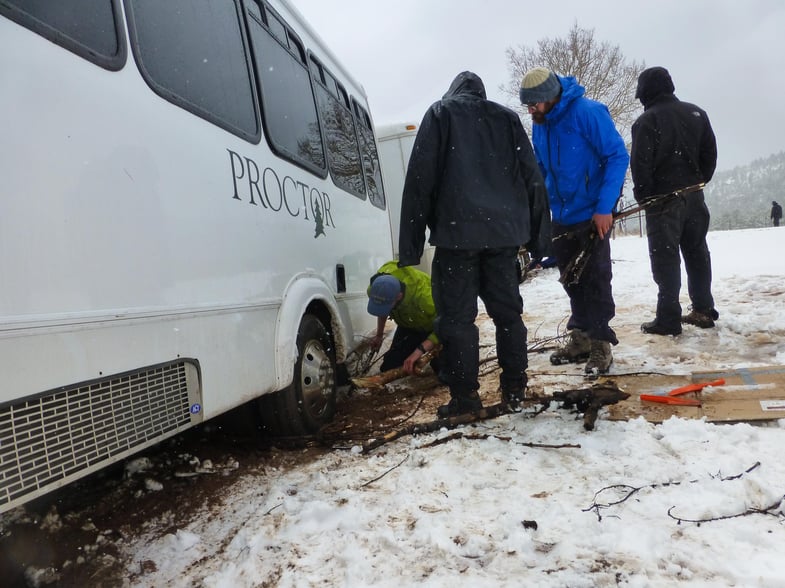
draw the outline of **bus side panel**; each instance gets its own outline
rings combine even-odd
[[[0,218],[3,268],[4,288],[0,309],[3,322],[24,329],[80,324],[79,331],[102,331],[117,318],[110,335],[93,333],[84,338],[72,334],[68,352],[53,340],[47,358],[59,367],[54,373],[38,369],[39,358],[15,363],[17,370],[2,370],[12,378],[0,394],[22,395],[105,373],[118,372],[178,356],[198,357],[202,363],[205,394],[226,398],[225,388],[238,389],[237,401],[274,389],[280,383],[270,362],[276,313],[287,284],[298,271],[316,275],[335,293],[336,265],[345,267],[346,293],[340,297],[359,332],[371,331],[374,323],[365,311],[367,278],[391,255],[386,213],[285,161],[272,157],[264,141],[255,147],[152,94],[133,66],[115,73],[102,70],[0,18],[0,34],[30,58],[26,74],[14,66],[12,52],[1,52],[0,67],[10,78],[0,100],[3,112],[18,111],[10,122],[10,132],[0,146],[0,160],[24,162],[2,173],[5,197]],[[145,344],[131,345],[126,353],[102,352],[89,341],[114,337],[129,322],[151,316],[152,328],[129,327],[127,337]],[[210,326],[205,337],[180,336],[204,328],[205,320]],[[225,378],[232,373],[245,374],[239,387]],[[59,109],[50,108],[51,88],[57,88]],[[321,230],[315,217],[315,203],[322,210]],[[20,102],[35,106],[18,112]]]
[[[392,254],[388,212],[336,187],[329,175],[323,179],[272,153],[265,137],[256,145],[199,117],[154,93],[141,75],[131,51],[124,68],[110,72],[0,16],[0,128],[0,277],[0,451],[10,446],[5,419],[27,418],[16,409],[74,394],[81,407],[80,393],[111,405],[113,382],[156,377],[160,364],[188,371],[181,402],[182,420],[158,429],[159,439],[290,383],[297,315],[316,299],[332,313],[329,318],[340,358],[375,328],[375,318],[366,313],[368,279]],[[125,448],[106,455],[93,452],[81,471],[62,472],[45,490],[134,452]],[[364,98],[361,90],[326,51],[323,57],[357,98]],[[312,282],[313,298],[293,296],[286,288],[300,279]],[[319,41],[304,29],[303,38],[311,50],[319,51]],[[130,393],[132,401],[154,385],[142,383]],[[137,419],[146,420],[159,409],[152,406]],[[155,441],[146,438],[127,447],[138,448]],[[101,410],[122,412],[126,408],[109,405]],[[286,299],[287,319],[280,321]],[[58,430],[56,442],[68,433]],[[11,488],[0,478],[0,489]]]

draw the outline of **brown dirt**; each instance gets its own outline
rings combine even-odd
[[[230,486],[242,476],[264,467],[289,468],[320,455],[327,449],[316,446],[288,450],[280,449],[247,426],[249,406],[182,434],[134,457],[148,457],[153,467],[142,474],[126,476],[124,464],[118,464],[47,495],[0,517],[0,584],[7,588],[35,586],[111,587],[124,585],[130,562],[121,561],[116,544],[143,529],[149,532],[152,524],[163,535],[185,525],[202,509],[218,502]],[[148,489],[145,480],[154,480],[164,487],[160,490]],[[150,570],[151,562],[137,562],[139,573]]]
[[[5,588],[36,586],[110,587],[126,585],[136,576],[152,571],[153,562],[126,562],[121,559],[116,544],[144,530],[165,534],[185,526],[207,506],[219,503],[229,486],[245,475],[263,471],[267,468],[287,469],[312,460],[332,449],[358,444],[405,425],[433,420],[438,406],[450,399],[447,388],[439,385],[434,375],[405,378],[387,385],[384,389],[343,391],[339,396],[336,420],[317,437],[306,439],[264,439],[256,426],[253,406],[244,407],[160,444],[133,458],[148,457],[153,467],[142,474],[127,476],[124,464],[116,465],[0,516],[0,577]],[[482,377],[481,395],[486,405],[499,402],[494,360],[484,365],[491,370]],[[211,473],[196,473],[208,460],[214,465]],[[150,489],[145,482],[149,478],[163,485],[161,490]]]

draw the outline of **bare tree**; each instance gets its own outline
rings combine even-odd
[[[638,75],[645,67],[645,63],[627,62],[618,46],[596,40],[593,29],[581,29],[576,22],[566,38],[547,38],[538,40],[536,48],[520,45],[506,50],[510,80],[499,89],[510,98],[508,104],[520,114],[527,114],[518,98],[521,79],[526,72],[535,67],[547,67],[559,75],[574,76],[586,90],[586,96],[606,104],[621,134],[628,140],[631,125],[640,112],[639,102],[634,98]],[[522,116],[526,124],[530,124],[529,116]]]

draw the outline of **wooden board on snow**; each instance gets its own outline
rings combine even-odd
[[[695,373],[690,376],[649,375],[639,376],[610,376],[619,387],[630,394],[630,398],[615,405],[609,406],[609,420],[627,420],[641,416],[651,422],[661,422],[672,416],[687,418],[705,418],[712,422],[730,422],[785,419],[785,366],[775,366]],[[699,407],[669,405],[640,401],[640,394],[666,394],[669,390],[689,384],[713,381],[721,378],[725,380],[725,386],[703,388],[702,392],[686,394],[684,398],[698,398],[702,401]]]

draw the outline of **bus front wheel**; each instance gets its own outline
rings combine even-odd
[[[307,314],[302,317],[297,336],[297,353],[292,384],[285,389],[262,397],[259,401],[259,405],[264,428],[275,434],[292,436],[313,434],[334,418],[336,399],[336,363],[333,343],[323,323],[315,315]]]

